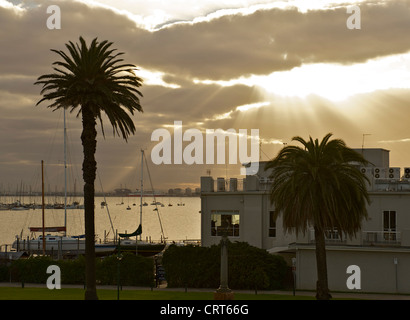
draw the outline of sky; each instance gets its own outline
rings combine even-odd
[[[89,42],[95,38],[112,41],[113,47],[124,53],[124,60],[137,66],[135,73],[143,79],[141,104],[144,112],[132,116],[138,132],[126,141],[112,134],[109,122],[105,121],[105,138],[98,123],[96,190],[109,191],[120,187],[139,188],[141,153],[144,148],[154,189],[199,187],[200,177],[210,173],[214,177],[244,177],[240,175],[241,158],[232,164],[154,164],[150,153],[160,142],[151,139],[154,130],[165,129],[174,137],[174,121],[182,122],[182,132],[192,129],[199,130],[205,140],[207,129],[233,130],[239,139],[239,130],[259,129],[260,159],[264,161],[273,158],[284,145],[291,144],[294,136],[322,138],[329,132],[353,148],[382,148],[390,150],[390,166],[410,168],[410,1],[318,1],[176,0],[161,1],[121,0],[30,0],[24,1],[0,0],[0,161],[0,192],[13,192],[20,188],[38,190],[41,183],[41,160],[45,160],[46,188],[61,191],[64,179],[63,112],[50,110],[45,103],[35,106],[41,98],[41,87],[33,84],[40,75],[52,72],[52,64],[59,57],[49,49],[64,50],[68,41],[78,42],[80,35]],[[82,172],[81,119],[67,112],[67,156],[69,171],[69,189],[82,190]],[[60,7],[60,29],[50,29],[46,23],[55,12],[46,12],[51,4]],[[348,28],[348,20],[358,28]],[[151,185],[148,180],[143,180],[148,189]],[[191,142],[183,142],[183,149]]]

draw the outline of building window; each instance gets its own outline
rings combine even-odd
[[[396,240],[396,211],[383,211],[383,223],[384,239],[387,240]]]
[[[325,240],[330,242],[332,241],[336,242],[343,241],[343,239],[341,235],[337,229],[335,228],[331,229],[325,230]]]
[[[269,211],[269,237],[276,237],[276,226],[275,211]]]
[[[211,236],[222,236],[224,231],[227,232],[227,236],[233,236],[238,237],[239,235],[240,216],[238,211],[212,211],[211,218]]]

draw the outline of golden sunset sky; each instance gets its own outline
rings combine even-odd
[[[130,0],[26,1],[0,0],[0,151],[0,191],[14,191],[22,184],[38,190],[41,159],[46,162],[47,186],[61,190],[63,182],[63,114],[59,111],[53,112],[43,104],[36,107],[41,88],[33,85],[39,75],[52,72],[51,64],[59,57],[49,49],[63,49],[67,41],[77,42],[81,34],[88,42],[96,37],[114,42],[113,47],[125,53],[124,60],[138,66],[137,74],[144,79],[142,104],[144,112],[134,116],[137,133],[126,142],[110,133],[109,122],[105,123],[106,139],[98,128],[97,158],[99,175],[106,191],[122,186],[134,189],[139,188],[140,149],[145,148],[154,185],[158,189],[198,187],[200,178],[209,169],[214,177],[239,177],[239,165],[154,165],[150,158],[150,152],[157,142],[151,142],[151,133],[158,128],[167,128],[172,135],[174,121],[183,121],[183,130],[230,129],[259,129],[262,161],[270,159],[295,136],[319,138],[330,132],[353,148],[374,148],[390,149],[390,166],[410,167],[410,1],[306,1],[244,1],[184,0],[154,1]],[[73,113],[67,115],[68,138],[71,190],[75,179],[77,191],[82,189],[82,173],[81,120]],[[61,10],[61,29],[48,30],[46,22],[50,15],[46,12],[49,5],[58,5]],[[360,7],[360,29],[348,29],[346,22],[351,15],[346,9],[352,6]],[[97,178],[96,189],[101,189]]]

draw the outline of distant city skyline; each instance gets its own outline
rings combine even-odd
[[[171,188],[199,187],[201,176],[242,178],[239,155],[236,164],[155,164],[151,159],[152,148],[159,143],[151,138],[156,129],[167,129],[174,136],[173,125],[180,120],[183,132],[193,128],[203,135],[209,130],[235,131],[235,138],[240,139],[239,129],[259,130],[260,160],[274,158],[284,144],[290,144],[293,136],[321,138],[330,131],[352,148],[371,147],[391,150],[391,166],[410,167],[410,131],[408,127],[410,92],[410,0],[381,2],[374,0],[350,1],[270,0],[225,1],[207,0],[196,1],[180,0],[160,1],[124,0],[57,0],[51,3],[60,8],[61,28],[51,29],[47,9],[51,4],[47,0],[0,0],[0,16],[6,29],[0,38],[0,113],[0,189],[15,191],[22,185],[38,190],[40,185],[40,161],[45,160],[46,187],[61,190],[64,184],[63,113],[35,105],[41,98],[41,88],[33,84],[39,76],[52,71],[52,64],[59,57],[49,49],[65,50],[67,41],[77,42],[81,34],[89,43],[93,38],[112,41],[113,47],[124,53],[124,61],[139,66],[136,72],[143,80],[141,104],[144,112],[133,117],[137,132],[127,143],[118,137],[113,137],[109,121],[104,118],[105,139],[99,122],[96,154],[98,175],[95,184],[96,191],[111,191],[122,185],[134,190],[140,187],[141,148],[145,150],[154,190],[167,190]],[[74,114],[67,113],[69,190],[82,190],[82,171],[81,120]],[[360,18],[360,29],[349,29],[352,15],[351,5],[361,9],[354,18]],[[148,175],[144,172],[144,186],[151,189]],[[193,141],[183,141],[184,148]]]
[[[29,186],[27,186],[23,183],[13,189],[14,188],[5,188],[0,185],[0,196],[20,196],[41,195],[42,192],[41,189],[34,189]],[[167,195],[187,195],[197,193],[199,194],[200,190],[200,186],[192,188],[188,187],[183,188],[179,187],[166,189],[155,189],[153,192],[152,189],[147,189],[143,191],[144,195],[156,194]],[[109,195],[119,195],[117,196],[135,195],[140,196],[141,189],[136,188],[132,189],[126,187],[118,186],[120,187],[110,190],[105,190],[97,189],[97,193],[100,195],[104,194]],[[45,190],[44,192],[46,196],[53,195],[64,196],[65,192],[64,187],[57,188],[56,185],[53,189],[49,186],[45,186]],[[82,195],[83,191],[82,189],[75,189],[67,188],[67,193],[69,196],[76,195]]]

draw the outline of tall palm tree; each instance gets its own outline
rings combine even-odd
[[[321,142],[311,138],[307,141],[300,137],[295,137],[291,140],[301,143],[303,147],[295,146],[285,146],[276,157],[267,163],[265,170],[272,169],[270,177],[273,181],[270,192],[270,201],[274,204],[276,217],[282,213],[284,229],[288,232],[305,233],[309,228],[314,227],[316,249],[317,277],[317,299],[331,299],[328,286],[325,240],[325,234],[330,231],[337,230],[339,234],[352,237],[360,230],[362,220],[367,218],[367,212],[366,205],[369,201],[366,183],[367,179],[364,174],[360,172],[358,165],[364,166],[368,164],[362,155],[347,147],[343,141],[339,139],[330,140],[332,134],[328,133]]]
[[[105,41],[99,42],[96,37],[88,47],[84,39],[80,37],[80,43],[73,44],[70,40],[66,47],[69,53],[59,50],[51,50],[59,55],[63,59],[53,63],[55,73],[47,74],[40,76],[35,83],[43,86],[41,92],[43,97],[37,104],[47,100],[53,101],[47,106],[55,110],[63,108],[77,111],[77,118],[81,113],[83,130],[81,136],[84,157],[83,164],[85,222],[86,247],[85,251],[86,261],[86,286],[85,299],[98,299],[96,288],[95,268],[94,199],[94,185],[97,164],[95,158],[97,129],[96,131],[97,119],[100,121],[103,135],[104,137],[103,120],[103,112],[107,116],[113,128],[113,133],[122,136],[126,141],[130,134],[134,134],[136,130],[131,116],[136,111],[143,111],[138,97],[142,95],[138,89],[142,84],[142,79],[135,75],[136,66],[129,64],[124,64],[120,57],[123,53],[111,48],[112,42]]]

